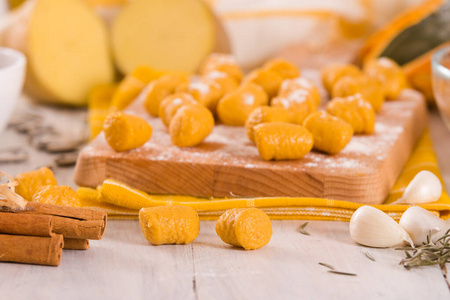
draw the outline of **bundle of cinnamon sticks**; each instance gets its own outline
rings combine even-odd
[[[4,210],[0,210],[0,261],[17,262],[24,263],[59,266],[62,254],[62,249],[71,249],[84,250],[89,249],[89,239],[100,240],[104,233],[106,226],[106,213],[99,211],[89,209],[60,206],[33,202],[28,202],[24,209],[16,210],[7,209],[8,206],[3,206]]]

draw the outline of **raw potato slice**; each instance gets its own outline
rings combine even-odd
[[[136,0],[126,6],[113,22],[112,29],[112,41],[113,53],[119,69],[123,73],[128,73],[139,65],[147,65],[158,70],[167,71],[182,71],[195,72],[204,58],[214,49],[216,40],[216,26],[214,16],[204,3],[199,0]]]
[[[5,30],[3,37],[3,43],[7,46],[23,52],[27,55],[28,61],[26,88],[37,98],[46,102],[59,103],[78,106],[87,104],[88,92],[96,85],[113,82],[114,76],[114,71],[110,54],[106,27],[90,8],[80,1],[76,0],[28,0],[18,11],[11,15],[12,22]]]

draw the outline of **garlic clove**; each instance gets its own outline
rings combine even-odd
[[[445,222],[445,226],[443,230],[442,229],[442,234],[440,235],[445,235],[449,230],[450,232],[450,218],[448,219],[447,219],[443,222]]]
[[[402,197],[398,200],[390,204],[397,204],[402,203],[413,204],[428,203],[438,201],[442,193],[442,186],[441,182],[437,176],[433,173],[425,170],[418,173],[408,185],[405,190]]]
[[[401,218],[399,223],[402,228],[409,234],[412,240],[416,246],[422,245],[423,243],[427,243],[427,235],[431,234],[431,239],[435,244],[436,240],[442,235],[436,233],[444,231],[446,227],[445,221],[441,219],[434,214],[423,208],[418,206],[414,206],[407,209],[403,214]]]
[[[350,221],[350,234],[353,240],[358,243],[366,246],[383,248],[388,247],[392,247],[406,243],[413,245],[412,241],[407,232],[395,221],[385,213],[378,209],[370,206],[362,206],[354,212]]]

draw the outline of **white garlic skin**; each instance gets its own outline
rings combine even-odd
[[[399,223],[402,228],[409,234],[413,242],[416,246],[420,246],[424,243],[427,243],[427,235],[431,233],[431,239],[434,243],[442,234],[441,234],[445,229],[446,225],[444,220],[441,219],[434,214],[423,208],[418,206],[412,206],[405,211],[402,216]]]
[[[367,246],[380,248],[393,247],[407,243],[412,245],[412,242],[407,232],[395,221],[385,213],[378,209],[370,206],[362,206],[354,212],[350,221],[350,234],[353,240],[358,243]]]
[[[441,182],[437,176],[433,173],[425,170],[418,173],[408,185],[405,190],[401,199],[396,202],[400,203],[417,204],[424,203],[428,203],[438,201],[442,193],[442,186]]]

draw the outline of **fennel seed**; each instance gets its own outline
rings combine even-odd
[[[328,268],[332,270],[335,270],[335,268],[331,265],[325,263],[319,262],[319,265],[321,265]]]
[[[304,235],[308,235],[309,237],[310,233],[309,232],[305,230],[305,228],[308,224],[308,222],[306,222],[302,224],[299,228],[299,232]]]
[[[341,275],[352,276],[356,276],[358,275],[354,273],[344,272],[334,270],[330,270],[327,272]]]
[[[373,261],[375,261],[375,259],[369,252],[365,251],[364,253],[367,258]]]

